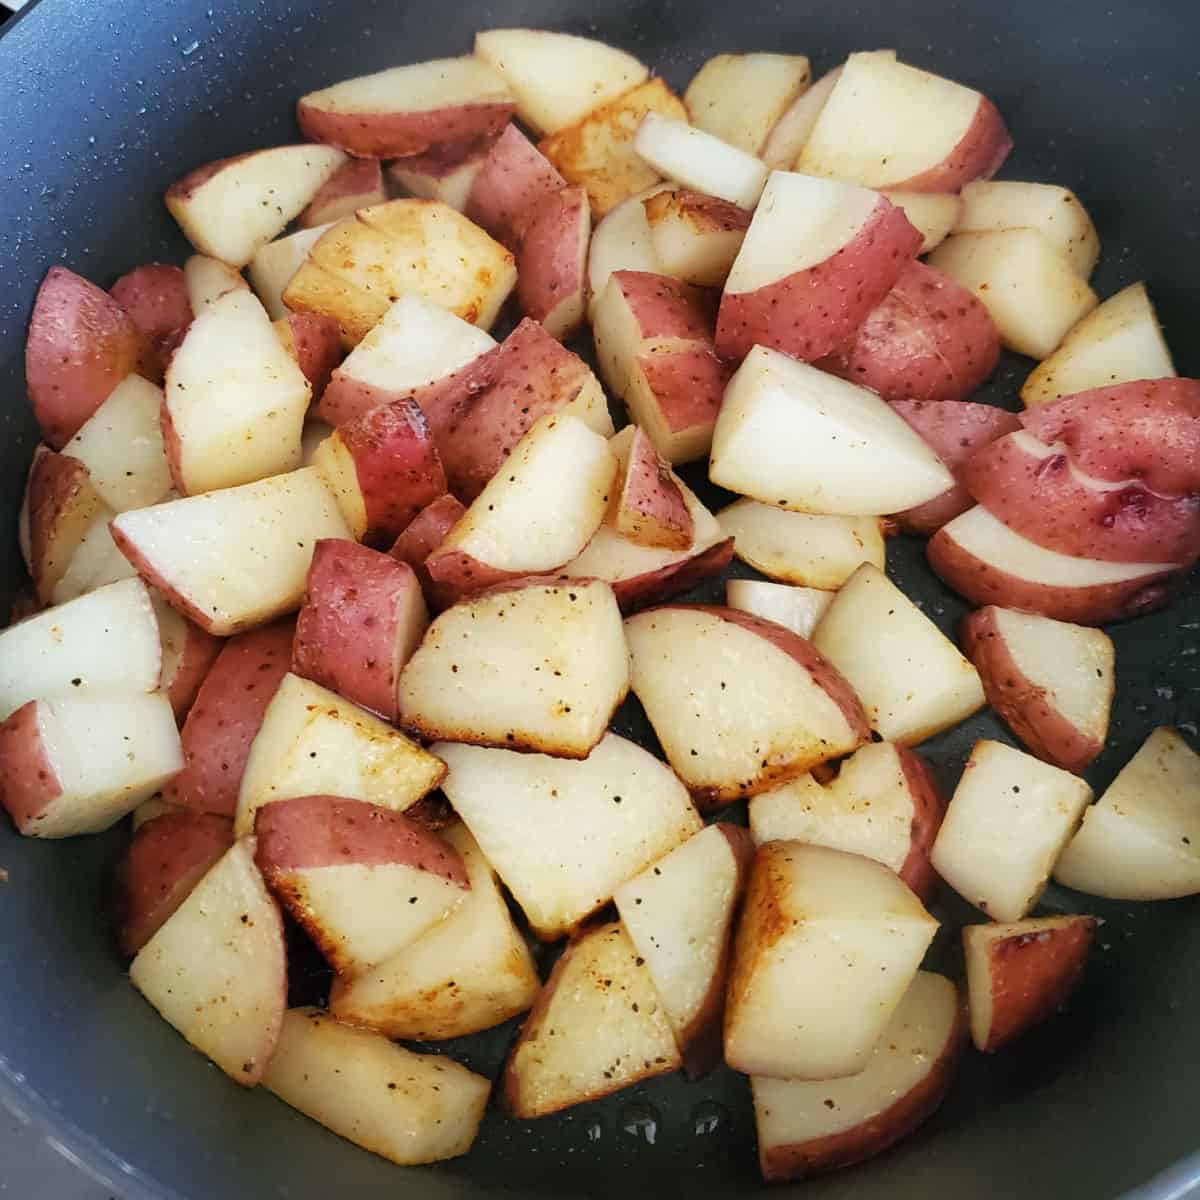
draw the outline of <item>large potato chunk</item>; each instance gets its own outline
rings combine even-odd
[[[720,54],[708,59],[690,82],[684,97],[689,118],[696,126],[753,155],[760,155],[769,134],[785,111],[807,88],[811,78],[809,62],[806,56],[769,53]]]
[[[346,160],[341,151],[329,146],[293,145],[255,151],[200,166],[170,187],[165,196],[166,206],[196,250],[239,269],[249,263],[258,249],[277,236],[304,209],[324,183]]]
[[[643,1080],[675,1070],[681,1065],[671,1028],[645,964],[619,922],[594,927],[569,946],[557,962],[507,1061],[502,1084],[505,1107],[517,1118],[531,1119],[607,1095]]]
[[[625,929],[647,967],[690,1077],[698,1078],[716,1065],[721,1056],[721,1032],[732,925],[754,849],[747,833],[742,827],[720,823],[704,829],[618,888],[613,897]]]
[[[874,516],[898,512],[931,499],[955,484],[953,476],[923,439],[876,394],[764,346],[754,348],[730,381],[714,430],[709,472],[712,482],[766,503],[808,513]]]
[[[167,367],[162,414],[163,437],[175,487],[186,496],[249,483],[299,468],[301,432],[313,389],[293,358],[283,349],[263,307],[246,288],[223,295],[195,318]]]
[[[795,1179],[859,1162],[886,1149],[921,1124],[939,1105],[950,1087],[966,1037],[959,994],[951,980],[920,970],[894,1013],[863,1072],[840,1080],[813,1081],[752,1078],[760,1167],[768,1183]]]
[[[284,1102],[357,1145],[404,1166],[449,1159],[466,1153],[475,1139],[492,1086],[487,1079],[444,1057],[415,1054],[376,1033],[339,1024],[317,1009],[294,1009],[283,1015],[278,1043],[262,1083]]]
[[[129,969],[132,983],[170,1024],[237,1082],[251,1087],[261,1080],[276,1047],[286,1004],[287,979],[283,930],[279,912],[255,866],[253,840],[238,841],[205,876],[175,912],[140,951]]]
[[[697,286],[722,288],[741,247],[751,215],[734,204],[684,189],[660,192],[642,201],[650,233],[650,242],[662,273]]]
[[[438,742],[434,749],[450,768],[443,786],[449,799],[525,913],[538,936],[548,941],[561,936],[610,900],[617,888],[700,829],[700,819],[680,782],[665,765],[637,745],[610,733],[582,761]]]
[[[314,546],[322,537],[346,538],[350,536],[333,497],[314,468],[305,468],[265,480],[123,513],[112,522],[112,536],[125,556],[180,612],[212,634],[228,635],[262,623],[299,607]]]
[[[27,836],[57,838],[105,831],[155,792],[184,765],[171,704],[163,692],[147,694],[82,690],[48,699],[30,701],[0,723],[0,805],[7,810],[19,832]]]
[[[939,875],[967,900],[997,921],[1016,921],[1027,915],[1038,902],[1056,861],[1077,827],[1093,793],[1084,781],[1001,743],[984,740],[977,742],[949,806],[933,848],[932,862]]]
[[[874,53],[851,54],[795,164],[798,171],[858,182],[872,188],[894,188],[922,192],[953,192],[974,179],[990,178],[1006,158],[1013,145],[998,111],[988,99],[972,89]]]
[[[738,1071],[777,1078],[826,1080],[857,1074],[869,1065],[875,1046],[912,981],[938,926],[909,888],[889,869],[870,859],[829,848],[780,840],[758,848],[738,929],[727,1001],[724,1037],[726,1062]]]
[[[515,124],[510,124],[488,148],[472,178],[462,209],[468,217],[500,242],[515,251],[519,246],[529,213],[543,200],[562,189],[567,182],[555,167]]]
[[[420,736],[579,758],[586,757],[602,736],[612,713],[629,691],[629,665],[617,602],[608,583],[564,578],[527,580],[460,602],[438,617],[401,673],[399,684],[399,723]]]
[[[1128,900],[1170,899],[1200,892],[1200,757],[1176,730],[1164,727],[1154,731],[1101,797],[1100,802],[1086,811],[1083,824],[1055,866],[1056,881],[1089,894]]]
[[[465,896],[447,917],[389,959],[353,979],[335,979],[329,1009],[338,1019],[375,1028],[393,1038],[431,1041],[467,1035],[493,1027],[530,1008],[541,986],[536,967],[525,941],[513,921],[490,864],[465,826],[458,822],[443,833],[444,840],[462,857],[470,887]]]
[[[335,224],[319,238],[284,290],[283,301],[290,309],[325,313],[338,319],[346,347],[355,347],[403,292],[415,291],[473,324],[488,329],[517,280],[513,255],[455,210],[440,202],[402,199],[363,209]]]
[[[331,795],[377,805],[402,813],[440,783],[446,769],[443,763],[375,716],[342,699],[333,692],[289,673],[277,687],[251,748],[242,779],[235,818],[235,833],[242,838],[253,830],[257,810],[271,802],[313,795]]]
[[[463,141],[497,132],[510,119],[514,107],[506,82],[480,58],[465,56],[410,64],[351,79],[305,95],[297,102],[297,122],[306,137],[365,158],[399,158],[423,153],[434,145]]]
[[[877,567],[864,563],[843,586],[816,628],[812,644],[840,671],[858,693],[872,728],[884,738],[911,746],[965,719],[986,703],[978,671],[924,613]]]
[[[537,132],[551,133],[569,126],[645,81],[649,72],[637,59],[621,50],[592,39],[537,29],[512,28],[481,31],[475,35],[474,54],[504,77],[515,97],[518,117]]]
[[[759,792],[802,774],[818,763],[851,752],[868,737],[864,713],[849,684],[808,642],[778,625],[732,609],[709,606],[666,605],[627,619],[626,628],[632,659],[632,687],[642,703],[669,761],[701,805],[712,806]]]

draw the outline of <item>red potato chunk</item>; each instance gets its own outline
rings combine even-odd
[[[318,402],[329,382],[333,372],[342,361],[344,353],[338,323],[333,317],[315,313],[291,313],[287,317],[273,323],[276,334],[284,348],[295,360],[311,386],[313,404]]]
[[[614,494],[615,518],[613,523],[617,533],[640,545],[678,550],[690,548],[694,539],[694,524],[691,512],[673,472],[657,453],[645,432],[636,426],[630,426],[609,445],[618,455],[620,466]]]
[[[591,215],[587,193],[582,187],[567,187],[542,200],[529,211],[517,256],[518,279],[517,296],[523,311],[540,322],[553,337],[569,337],[584,322],[587,294],[587,258],[591,232]]]
[[[322,185],[297,220],[297,225],[304,230],[330,223],[351,214],[361,208],[386,201],[387,195],[384,188],[380,161],[376,158],[356,158],[342,164]]]
[[[435,584],[424,564],[427,557],[441,545],[450,531],[466,513],[466,507],[454,496],[446,494],[425,507],[398,537],[389,552],[391,556],[414,569],[430,608],[440,610],[452,602],[452,596]]]
[[[489,150],[473,180],[465,207],[466,215],[501,243],[513,250],[519,245],[528,215],[540,201],[556,193],[566,186],[566,181],[553,165],[516,126],[510,124],[501,133]]]
[[[156,383],[161,383],[171,356],[191,321],[193,314],[186,280],[182,269],[176,266],[155,263],[140,266],[120,277],[112,286],[109,293],[126,312],[141,335],[143,346],[137,369],[138,373]]]

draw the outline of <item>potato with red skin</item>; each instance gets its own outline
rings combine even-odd
[[[28,568],[39,598],[44,604],[53,602],[55,587],[66,572],[73,557],[95,520],[109,510],[93,484],[87,467],[75,457],[48,450],[43,446],[37,449],[27,480],[23,512],[28,532]]]
[[[30,400],[45,442],[59,451],[125,377],[136,369],[143,345],[137,326],[114,297],[62,266],[51,267],[39,288],[30,322],[25,351],[25,373]]]
[[[424,508],[397,538],[389,552],[392,557],[410,566],[416,574],[430,608],[437,611],[451,603],[454,596],[435,584],[425,567],[425,559],[444,541],[446,536],[466,512],[466,507],[455,497],[447,493]]]
[[[540,201],[528,210],[517,254],[517,297],[523,311],[541,323],[553,337],[564,339],[576,331],[583,321],[587,304],[587,259],[591,230],[591,216],[587,193],[582,187],[566,187]]]
[[[357,157],[396,158],[419,154],[440,143],[458,141],[500,130],[511,118],[515,108],[506,83],[486,64],[470,55],[411,64],[347,80],[303,96],[297,103],[296,117],[303,134],[312,141],[333,145]]]
[[[678,550],[687,549],[694,540],[694,525],[691,513],[679,485],[669,467],[659,456],[643,430],[636,426],[629,426],[610,443],[619,458],[620,467],[614,491],[614,526],[617,533],[640,545]]]
[[[279,800],[259,808],[255,817],[255,861],[268,887],[312,937],[337,972],[352,975],[393,955],[445,917],[470,889],[461,855],[441,838],[395,811],[362,801],[326,795],[311,795]]]
[[[140,266],[120,277],[110,289],[110,294],[126,312],[142,336],[143,346],[137,372],[154,382],[161,384],[170,357],[194,316],[185,277],[181,267],[155,263]]]
[[[1105,747],[1114,690],[1114,649],[1111,639],[1099,630],[990,606],[971,612],[962,622],[961,637],[964,651],[978,669],[989,703],[1031,753],[1065,770],[1081,773]]]
[[[426,417],[414,400],[406,398],[381,405],[338,427],[314,454],[313,462],[337,499],[349,527],[356,537],[389,544],[426,505],[447,491],[446,476]]]
[[[999,605],[1079,624],[1096,625],[1145,613],[1166,605],[1181,581],[1181,570],[1176,563],[1114,563],[1063,555],[1040,546],[1012,530],[979,504],[940,528],[926,546],[928,563],[946,584],[977,606]]]
[[[886,400],[964,401],[993,373],[999,361],[1000,343],[992,317],[975,296],[951,278],[920,261],[912,261],[880,305],[870,313],[849,342],[817,365],[877,392]]]
[[[927,536],[972,506],[973,498],[965,483],[966,465],[978,449],[1020,428],[1018,415],[990,405],[967,401],[915,399],[890,400],[892,409],[926,440],[955,476],[956,484],[941,495],[898,516],[900,527],[907,532]]]
[[[1149,491],[1168,497],[1195,497],[1200,479],[1200,379],[1164,378],[1121,384],[1080,393],[1022,412],[1021,423],[1032,435],[1047,445],[1062,441],[1079,470],[1111,483],[1137,478]]]
[[[731,202],[683,189],[659,191],[642,201],[653,250],[664,274],[697,286],[722,288],[740,248],[752,214]]]
[[[921,246],[922,237],[900,209],[884,197],[854,185],[782,172],[772,173],[722,293],[716,331],[716,351],[724,358],[741,361],[756,343],[776,349],[809,363],[821,359],[843,346],[892,289]]]
[[[470,219],[507,247],[514,250],[519,245],[528,214],[538,202],[564,188],[567,182],[553,165],[516,125],[508,124],[490,148],[472,184],[464,211]]]
[[[381,165],[377,158],[356,158],[343,163],[321,186],[295,222],[303,230],[333,222],[364,207],[386,201],[387,195],[383,185]]]
[[[163,790],[165,800],[182,807],[231,818],[236,809],[241,780],[252,743],[262,723],[267,706],[290,667],[295,624],[288,619],[228,639],[206,677],[189,712],[181,733],[185,767]]]
[[[387,170],[388,177],[397,186],[413,196],[443,202],[460,213],[466,210],[475,181],[500,134],[471,138],[465,141],[442,144],[432,148],[425,154],[405,157],[390,164]],[[505,132],[514,126],[505,126]]]
[[[418,644],[429,621],[418,579],[410,566],[387,555],[349,541],[327,538],[317,543],[309,572],[305,602],[298,615],[292,655],[292,671],[329,689],[393,722],[397,715],[396,688],[399,672]]]
[[[963,479],[973,498],[1016,532],[1041,546],[1067,555],[1116,562],[1191,562],[1200,557],[1200,487],[1193,495],[1169,498],[1155,494],[1138,478],[1129,478],[1124,486],[1100,483],[1077,471],[1073,455],[1045,445],[1023,430],[998,439],[976,452],[963,469]]]
[[[969,925],[963,929],[972,1040],[979,1051],[996,1052],[1060,1009],[1080,983],[1098,921],[1090,916],[1059,916],[1046,918],[1030,918],[1006,924]]]
[[[449,490],[466,504],[474,500],[507,460],[516,445],[538,419],[557,411],[569,411],[601,435],[610,436],[612,427],[606,401],[598,382],[585,362],[554,339],[539,322],[526,317],[501,344],[462,372],[458,383],[415,397],[427,416],[445,468]]]
[[[177,722],[183,723],[209,671],[219,655],[224,643],[223,639],[214,636],[172,609],[162,597],[152,591],[151,598],[154,604],[162,646],[162,671],[160,685],[171,703]]]
[[[315,313],[292,313],[272,325],[283,347],[295,360],[312,387],[312,404],[318,403],[333,373],[344,357],[339,327],[334,317]]]
[[[116,869],[112,903],[117,948],[124,959],[132,958],[184,901],[198,882],[233,843],[232,822],[223,816],[175,809],[152,819],[138,828]]]

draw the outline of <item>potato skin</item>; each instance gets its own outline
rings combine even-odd
[[[973,294],[950,277],[920,261],[911,261],[881,304],[871,312],[847,344],[817,365],[835,374],[878,392],[886,400],[964,401],[994,372],[999,360],[1000,340],[990,314]]]
[[[1046,445],[1061,441],[1083,472],[1112,483],[1137,478],[1146,489],[1165,497],[1200,497],[1200,379],[1164,378],[1123,384],[1075,394],[1021,413],[1023,427]]]
[[[380,160],[374,158],[355,158],[343,163],[318,190],[309,204],[296,220],[299,228],[310,228],[334,221],[362,207],[384,202],[387,197],[383,184]]]
[[[514,124],[508,124],[492,146],[471,188],[465,211],[468,217],[509,249],[514,249],[519,245],[528,213],[536,203],[564,187],[567,181],[531,141]]]
[[[932,848],[946,811],[947,803],[926,760],[906,746],[897,745],[896,750],[912,800],[914,813],[909,854],[898,872],[900,877],[924,903],[928,901],[937,883],[937,876],[930,859]]]
[[[658,605],[724,571],[733,559],[734,539],[728,538],[710,546],[702,552],[651,572],[613,582],[612,587],[622,613],[627,615],[648,606]]]
[[[313,404],[319,401],[329,383],[333,372],[341,362],[344,355],[338,323],[333,317],[319,313],[299,312],[290,314],[280,322],[275,323],[276,332],[282,345],[295,360],[312,387]]]
[[[179,808],[149,820],[136,831],[116,870],[112,901],[114,932],[120,954],[131,959],[187,898],[193,888],[233,843],[232,823],[228,818]]]
[[[137,367],[138,373],[158,384],[162,382],[168,362],[194,316],[183,270],[173,265],[154,263],[137,267],[119,278],[110,289],[110,294],[129,316],[142,338],[142,351]]]
[[[878,304],[882,302],[919,249],[922,238],[898,207],[881,197],[876,209],[854,238],[826,261],[782,277],[763,287],[744,293],[725,292],[722,296],[716,330],[716,351],[725,359],[742,360],[755,344],[767,345],[808,363],[822,359],[844,344]]]
[[[389,552],[392,557],[410,566],[416,574],[430,608],[437,612],[452,602],[452,594],[435,583],[425,566],[425,560],[443,542],[450,531],[466,512],[465,506],[455,497],[447,493],[426,506],[397,538]]]
[[[135,371],[144,346],[135,323],[114,298],[80,276],[61,266],[51,267],[37,292],[26,343],[25,364],[28,393],[45,442],[60,451],[126,375]]]
[[[294,621],[286,620],[232,637],[224,645],[198,693],[181,731],[185,768],[162,791],[169,802],[195,810],[232,818],[236,809],[240,785],[252,741],[260,728],[265,711],[291,664]]]
[[[587,256],[590,236],[591,218],[587,194],[582,187],[565,187],[540,201],[529,209],[517,256],[517,297],[523,311],[546,327],[547,331],[557,338],[566,338],[582,324],[587,302]]]
[[[957,192],[970,181],[990,179],[1004,163],[1013,147],[1013,141],[998,110],[990,100],[981,96],[972,122],[951,154],[939,164],[909,179],[887,185],[892,189],[916,192]]]
[[[1099,490],[1082,483],[1071,471],[1067,454],[1059,453],[1043,459],[1027,453],[1011,435],[988,444],[974,454],[964,468],[964,481],[975,500],[988,508],[1007,525],[1035,543],[1064,554],[1116,562],[1176,562],[1184,564],[1200,559],[1200,495],[1167,499],[1148,490],[1139,479],[1118,490]]]
[[[62,794],[62,787],[47,749],[40,739],[38,700],[31,700],[17,709],[0,724],[0,760],[6,769],[0,774],[0,804],[8,813],[19,832],[31,836],[36,829],[38,816]]]

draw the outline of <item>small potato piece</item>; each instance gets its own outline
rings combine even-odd
[[[690,548],[694,539],[694,523],[681,489],[668,465],[660,458],[643,430],[636,426],[628,426],[609,443],[618,457],[619,467],[614,493],[613,524],[617,533],[640,545],[680,550]]]
[[[392,721],[397,715],[396,690],[400,671],[418,645],[428,624],[428,614],[417,578],[410,567],[394,558],[348,541],[328,539],[317,543],[309,571],[305,602],[298,615],[292,661],[293,671]]]
[[[566,187],[540,201],[528,212],[517,257],[517,297],[523,311],[542,324],[551,336],[561,339],[569,337],[582,324],[586,310],[587,290],[586,266],[591,228],[591,218],[587,193],[580,187]]]
[[[284,237],[277,238],[258,249],[247,268],[254,290],[273,321],[288,318],[290,309],[283,303],[282,295],[294,274],[306,259],[313,245],[332,227],[332,223],[306,228]],[[240,273],[215,260],[194,255],[185,265],[185,273],[188,277],[193,307],[197,312],[231,288],[247,286]]]
[[[612,274],[620,269],[655,274],[662,273],[652,242],[643,201],[671,188],[669,184],[660,183],[620,204],[596,224],[589,249],[588,270],[590,295],[589,320],[595,321],[595,307]]]
[[[818,621],[833,599],[835,592],[804,586],[795,586],[751,579],[729,579],[726,584],[726,605],[782,625],[809,640]]]
[[[504,245],[514,250],[519,246],[529,214],[538,203],[565,187],[567,182],[539,148],[535,147],[515,124],[509,124],[489,148],[472,181],[463,210],[469,218]]]
[[[774,580],[832,592],[846,582],[863,563],[871,563],[882,570],[885,562],[885,546],[880,519],[873,517],[846,517],[792,512],[745,498],[726,507],[716,517],[723,532],[734,539],[734,555]]]
[[[482,1120],[491,1086],[485,1078],[442,1056],[417,1054],[395,1044],[380,1034],[339,1024],[317,1009],[292,1009],[283,1016],[278,1043],[262,1084],[286,1103],[355,1144],[403,1166],[446,1160],[469,1152]]]
[[[621,203],[655,184],[660,176],[634,150],[634,137],[645,113],[656,112],[666,117],[687,120],[685,106],[660,77],[654,77],[608,104],[591,112],[579,122],[542,140],[539,149],[567,181],[585,187],[595,218],[603,217]]]
[[[142,337],[143,347],[138,372],[153,383],[161,383],[169,359],[192,318],[193,314],[184,273],[178,266],[153,263],[137,267],[119,278],[110,289],[110,293],[128,314]]]
[[[1038,360],[1047,358],[1060,344],[1071,327],[1096,306],[1099,299],[1059,249],[1040,231],[1033,229],[1010,229],[996,232],[956,234],[945,241],[930,257],[930,265],[945,273],[975,294],[989,311],[1005,347]]]
[[[450,531],[465,515],[466,509],[454,496],[448,494],[437,499],[420,512],[399,536],[389,551],[390,555],[413,569],[419,581],[428,605],[436,611],[447,606],[454,599],[449,589],[439,588],[431,578],[424,564],[427,557],[443,542]]]
[[[965,899],[997,921],[1016,921],[1027,915],[1038,902],[1053,869],[1093,796],[1085,781],[999,742],[981,740],[975,745],[933,845],[931,859],[936,872]]]
[[[930,253],[950,235],[961,212],[962,202],[959,195],[952,193],[926,193],[886,190],[882,193],[894,204],[903,210],[910,223],[921,233],[923,240],[917,254],[923,255]]]
[[[694,125],[753,155],[760,155],[769,134],[788,107],[807,89],[812,74],[806,56],[769,53],[720,54],[708,59],[690,83],[684,97],[689,118]]]
[[[657,193],[643,201],[653,252],[662,272],[686,283],[704,287],[723,287],[742,244],[751,217],[746,211],[729,202],[682,189]]]
[[[491,149],[498,139],[495,135],[437,146],[425,154],[406,157],[389,164],[387,176],[406,193],[418,198],[439,201],[460,212],[465,212],[470,200],[475,182],[482,170]],[[505,126],[500,138],[516,127],[510,124]]]
[[[230,291],[245,290],[249,286],[238,269],[208,255],[194,254],[185,261],[183,268],[190,304],[194,314],[199,314]],[[279,282],[273,298],[280,312],[275,313],[267,298],[263,298],[264,305],[273,316],[282,316],[287,314],[277,294],[290,276],[293,266]],[[265,254],[272,248],[308,235],[313,231],[307,231],[292,238],[279,239],[255,254],[256,260],[259,253]]]
[[[998,924],[968,925],[962,930],[970,1005],[971,1038],[981,1052],[995,1052],[1062,1008],[1082,978],[1097,921],[1091,916],[1061,916]]]
[[[557,578],[531,579],[460,602],[438,617],[401,673],[399,685],[399,724],[421,737],[449,739],[487,746],[527,750],[573,758],[586,758],[603,735],[613,712],[629,691],[629,665],[619,610],[608,583]]]
[[[60,451],[121,381],[135,369],[144,344],[133,321],[115,299],[85,279],[63,267],[51,267],[38,290],[28,332],[25,351],[25,372],[30,401],[44,440],[53,449]]]
[[[813,644],[848,681],[860,697],[872,728],[887,740],[912,746],[966,719],[986,703],[978,671],[926,615],[878,567],[864,563],[842,587],[814,632]]]
[[[717,197],[746,209],[753,209],[758,202],[767,181],[767,168],[754,156],[680,119],[668,117],[652,111],[641,120],[634,142],[635,151],[655,171],[690,190]]]
[[[357,158],[345,162],[326,180],[297,219],[297,225],[303,230],[329,224],[362,208],[386,201],[387,196],[383,183],[380,161],[376,158]]]
[[[282,347],[294,359],[310,385],[314,403],[319,400],[329,382],[333,372],[342,361],[344,354],[341,342],[340,329],[335,319],[326,315],[313,313],[291,313],[285,318],[273,322],[272,326]],[[310,465],[305,458],[302,465]]]

